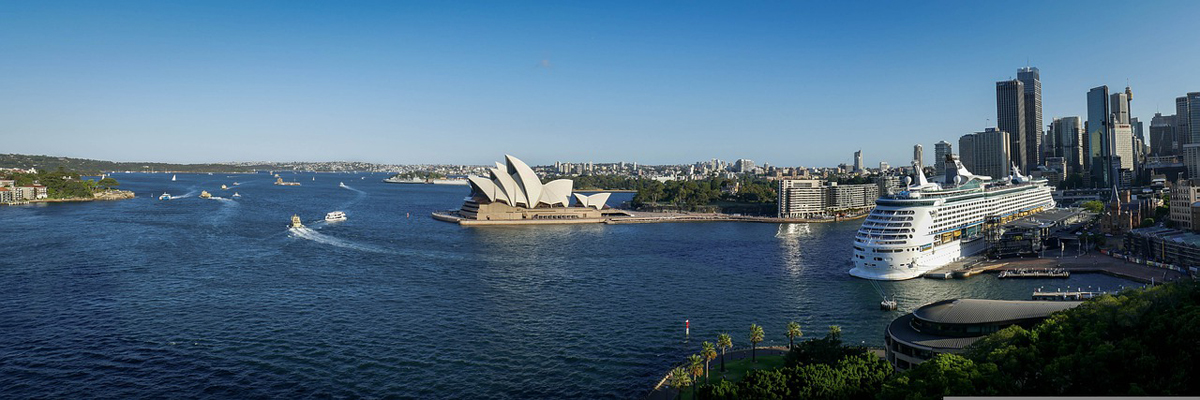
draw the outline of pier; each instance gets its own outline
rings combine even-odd
[[[1005,278],[1059,278],[1059,276],[1031,276],[1044,273],[1040,271],[1061,271],[1067,275],[1074,273],[1100,273],[1141,283],[1158,283],[1170,281],[1185,277],[1181,272],[1134,263],[1098,253],[1089,253],[1077,256],[1034,258],[1022,258],[994,260],[985,260],[981,257],[971,257],[951,263],[941,268],[925,273],[923,277],[931,279],[964,279],[982,273],[994,272],[999,274],[1006,272]],[[1022,273],[1018,271],[1039,271]]]
[[[1055,301],[1081,301],[1101,296],[1109,292],[1093,291],[1044,292],[1039,290],[1034,292],[1032,295],[1032,300]]]
[[[1009,278],[1069,278],[1071,272],[1063,268],[1030,268],[1026,269],[1004,270],[999,273],[998,278],[1002,279]]]

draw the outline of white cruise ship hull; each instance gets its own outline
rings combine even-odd
[[[920,277],[924,274],[964,258],[979,254],[986,249],[985,241],[981,238],[964,243],[958,240],[921,253],[898,253],[881,261],[861,259],[853,259],[855,267],[850,270],[849,274],[859,278],[877,280],[905,280]]]

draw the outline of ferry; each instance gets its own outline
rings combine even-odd
[[[1045,179],[1034,179],[1024,176],[1014,167],[1010,176],[997,180],[987,176],[973,175],[957,159],[947,159],[945,163],[947,171],[943,183],[929,182],[918,168],[916,184],[910,176],[905,178],[907,189],[893,195],[881,196],[857,232],[854,242],[853,267],[848,273],[853,276],[873,280],[902,280],[914,278],[952,262],[980,253],[987,247],[982,235],[985,223],[1001,224],[1056,207],[1051,195],[1053,190]]]
[[[325,217],[325,221],[330,222],[336,222],[345,221],[347,218],[344,212],[340,211],[329,212]]]
[[[199,196],[200,198],[204,198],[207,199],[212,197],[210,193],[206,191],[202,191],[200,195]]]
[[[302,224],[300,217],[299,219],[298,215],[294,214],[291,218],[291,223],[289,227],[290,228],[302,228],[306,227]]]
[[[164,192],[163,194],[159,196],[159,199],[162,200],[171,200],[172,198],[172,196],[167,193]]]

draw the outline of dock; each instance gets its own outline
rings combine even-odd
[[[1069,278],[1071,272],[1063,268],[1029,268],[1027,269],[1004,270],[999,273],[998,278],[1002,279],[1009,278]]]
[[[1187,276],[1181,272],[1134,263],[1098,253],[1089,253],[1077,256],[1034,258],[1012,258],[996,260],[985,260],[980,256],[971,257],[956,261],[922,275],[929,279],[963,279],[986,272],[1002,273],[1007,271],[1006,278],[1064,278],[1073,273],[1099,273],[1141,283],[1160,283],[1174,280]],[[1034,276],[1043,272],[1029,273],[1012,272],[1012,271],[1034,271],[1061,270],[1066,276]]]
[[[1109,294],[1109,292],[1091,291],[1043,292],[1039,290],[1034,292],[1032,295],[1032,300],[1055,301],[1081,301],[1098,297],[1102,295]]]

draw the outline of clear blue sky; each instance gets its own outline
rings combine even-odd
[[[914,143],[924,144],[929,161],[935,141],[950,140],[995,123],[994,81],[1011,78],[1026,63],[1042,69],[1045,123],[1057,116],[1084,115],[1086,91],[1093,86],[1134,87],[1133,115],[1148,123],[1156,109],[1172,115],[1175,97],[1200,89],[1200,2],[934,2],[824,3],[726,2],[345,2],[187,1],[108,2],[10,1],[0,5],[0,153],[45,154],[126,161],[194,162],[268,160],[351,160],[390,163],[489,163],[509,152],[535,165],[563,161],[632,161],[655,164],[743,158],[785,166],[822,166],[851,161],[852,151],[863,148],[867,164],[906,164]]]

